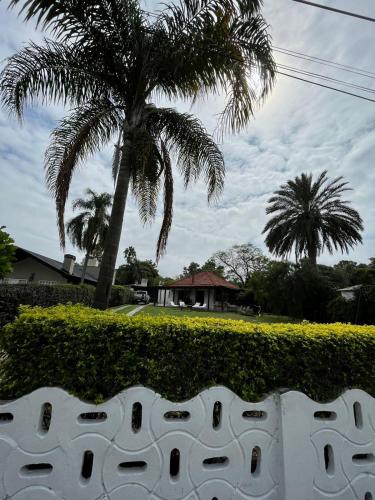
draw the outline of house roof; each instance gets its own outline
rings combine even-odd
[[[353,292],[358,290],[363,287],[362,286],[362,285],[355,285],[350,287],[339,289],[337,290],[340,292]]]
[[[29,250],[19,247],[18,246],[16,253],[17,260],[21,260],[29,256],[30,256],[58,272],[67,279],[77,282],[81,279],[83,266],[76,264],[74,266],[73,272],[74,273],[70,274],[63,269],[63,263],[59,261],[50,258]],[[96,268],[92,267],[88,267],[85,276],[85,281],[96,285],[97,281],[99,272],[99,267]]]
[[[206,288],[213,287],[219,287],[237,290],[240,288],[238,286],[228,281],[212,272],[201,272],[190,276],[176,281],[167,286],[169,288],[202,287]]]

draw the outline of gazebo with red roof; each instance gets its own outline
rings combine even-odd
[[[166,286],[162,287],[159,291],[158,301],[159,305],[167,306],[171,305],[171,302],[178,305],[180,301],[193,305],[198,303],[209,310],[223,309],[225,302],[230,302],[230,299],[239,291],[239,287],[212,272],[200,272],[174,282]]]

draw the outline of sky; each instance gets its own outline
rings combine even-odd
[[[344,258],[364,262],[375,255],[375,168],[375,104],[306,83],[279,76],[273,92],[256,112],[250,124],[241,134],[225,136],[220,142],[226,165],[226,176],[224,193],[218,203],[208,207],[204,182],[199,182],[185,191],[176,171],[174,218],[166,255],[159,261],[159,270],[163,276],[175,276],[192,261],[203,263],[215,252],[235,245],[249,242],[259,247],[268,255],[262,231],[267,220],[265,211],[269,197],[284,182],[304,172],[317,174],[326,169],[330,177],[343,176],[353,190],[346,195],[364,219],[363,243],[348,254],[321,255],[320,263],[332,264]],[[62,261],[63,251],[59,245],[54,203],[47,191],[44,181],[43,158],[51,130],[68,110],[61,106],[39,106],[27,109],[22,125],[0,108],[0,226],[4,225],[19,246]],[[263,13],[267,21],[274,46],[280,47],[371,71],[375,57],[375,24],[287,0],[264,0]],[[161,205],[153,225],[142,226],[134,200],[130,199],[127,205],[117,264],[123,263],[123,250],[132,244],[140,259],[154,259],[157,239],[161,221]],[[72,216],[71,201],[84,194],[86,188],[113,193],[111,162],[113,144],[109,144],[107,148],[91,159],[78,171],[72,183],[66,214],[67,220]],[[7,11],[5,1],[0,2],[0,59],[2,68],[5,59],[30,41],[41,42],[43,34],[35,30],[32,23],[25,24],[15,10]],[[374,88],[375,80],[275,53],[276,62]],[[188,103],[172,102],[168,105],[196,114],[211,134],[215,131],[218,114],[223,109],[225,95],[201,101],[192,106]],[[323,4],[375,17],[374,0],[318,0]],[[66,252],[73,253],[80,260],[83,256],[67,242]],[[152,8],[151,0],[147,0],[147,8]]]

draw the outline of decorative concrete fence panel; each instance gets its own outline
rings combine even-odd
[[[375,500],[375,400],[362,391],[349,391],[332,403],[318,404],[298,392],[276,394],[257,404],[246,402],[224,387],[210,388],[185,403],[171,403],[144,387],[133,387],[101,405],[86,404],[57,388],[44,388],[13,402],[0,404],[0,499],[47,500],[53,499],[86,500],[104,499],[117,500],[230,500],[316,500],[321,499],[350,500]]]

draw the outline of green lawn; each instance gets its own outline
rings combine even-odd
[[[265,314],[259,317],[257,316],[248,316],[232,312],[223,312],[201,311],[180,310],[179,308],[163,307],[157,307],[150,305],[140,311],[137,315],[160,316],[199,317],[206,317],[227,319],[240,320],[256,323],[292,323],[297,322],[285,316],[280,316]]]

